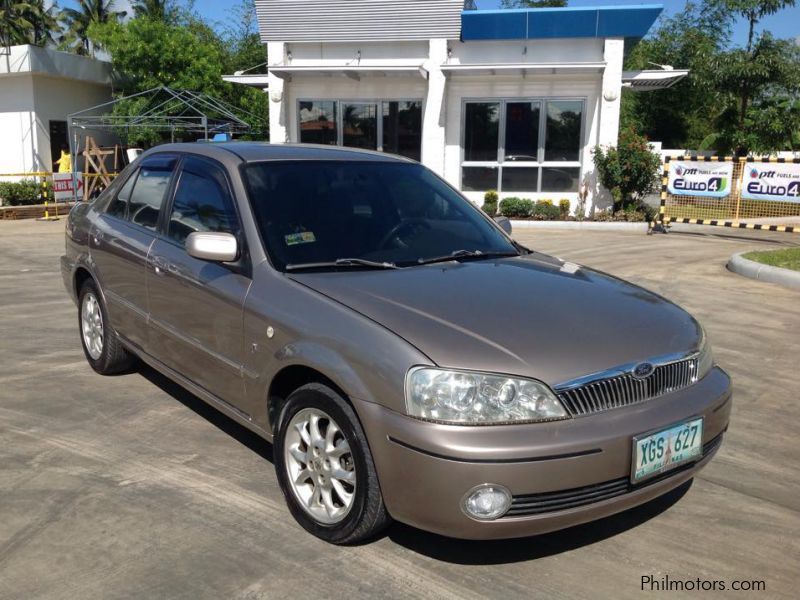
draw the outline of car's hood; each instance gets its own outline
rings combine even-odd
[[[617,366],[669,354],[686,352],[696,349],[701,335],[699,326],[689,314],[663,298],[634,285],[596,271],[537,253],[517,258],[443,263],[395,270],[292,274],[292,278],[376,321],[410,342],[439,366],[515,374],[537,378],[553,385]]]

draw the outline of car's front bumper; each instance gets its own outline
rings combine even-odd
[[[423,529],[454,537],[476,539],[520,537],[560,529],[614,514],[659,496],[689,480],[715,454],[729,420],[731,405],[731,381],[725,372],[715,367],[704,379],[690,387],[637,405],[553,423],[472,427],[445,425],[417,420],[372,403],[357,401],[357,412],[364,423],[388,511],[395,519]],[[703,441],[705,453],[697,462],[679,467],[672,472],[634,486],[629,483],[633,436],[667,427],[697,416],[704,417]],[[530,514],[501,517],[493,521],[478,521],[467,516],[460,507],[465,494],[477,485],[486,483],[503,485],[513,494],[516,509]]]
[[[67,291],[74,302],[77,302],[76,292],[74,289],[73,281],[75,269],[75,263],[66,255],[62,255],[60,258],[60,268],[63,282]]]

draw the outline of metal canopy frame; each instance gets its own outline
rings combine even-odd
[[[242,119],[245,115],[263,122],[262,118],[242,110],[208,94],[186,90],[175,90],[165,86],[161,86],[104,103],[67,115],[71,141],[74,128],[93,130],[117,130],[138,127],[170,132],[173,142],[175,130],[202,134],[206,141],[210,135],[218,133],[242,133],[250,130],[250,125]],[[147,97],[147,102],[141,111],[134,115],[115,115],[109,113],[113,106],[124,100]]]

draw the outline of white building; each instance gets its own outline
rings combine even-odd
[[[502,196],[575,200],[583,177],[594,187],[591,149],[597,144],[613,144],[617,141],[622,85],[638,90],[668,87],[687,74],[683,71],[622,73],[624,45],[645,35],[663,8],[659,5],[519,10],[463,10],[465,0],[256,0],[261,37],[268,47],[268,90],[270,98],[270,137],[272,143],[309,142],[367,148],[402,154],[421,161],[478,203],[487,189],[499,190]],[[263,78],[250,84],[264,86]]]
[[[29,45],[11,46],[9,54],[0,53],[0,175],[51,171],[54,159],[59,157],[62,144],[68,145],[67,130],[67,118],[68,114],[111,100],[111,65],[107,62]]]

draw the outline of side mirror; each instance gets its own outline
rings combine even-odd
[[[215,262],[231,262],[237,260],[239,252],[238,242],[235,236],[229,233],[223,232],[191,232],[185,242],[185,248],[188,254],[193,257],[198,259]]]
[[[511,222],[507,217],[503,216],[497,216],[493,218],[499,226],[506,234],[511,235],[512,231],[512,227]]]

